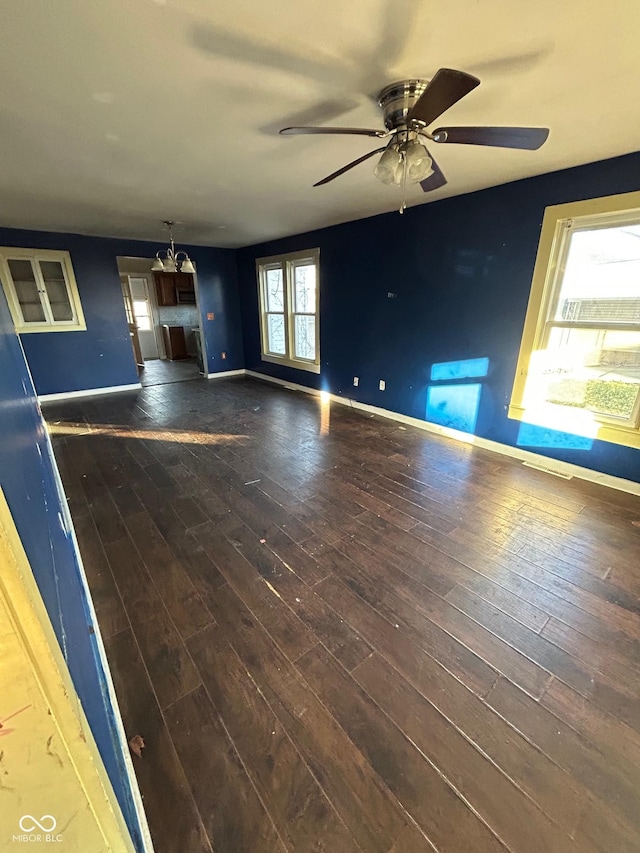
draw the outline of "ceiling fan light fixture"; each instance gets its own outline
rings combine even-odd
[[[378,180],[385,184],[392,184],[398,182],[398,175],[401,176],[403,159],[401,153],[396,145],[389,145],[383,153],[374,170],[374,174]]]

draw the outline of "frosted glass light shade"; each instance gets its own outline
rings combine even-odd
[[[379,161],[374,170],[375,177],[383,183],[388,184],[394,183],[398,171],[402,163],[402,157],[396,146],[389,146],[383,153]]]
[[[433,173],[432,165],[432,161],[425,147],[415,139],[407,143],[405,154],[406,162],[406,170],[407,180],[411,183],[416,183],[423,180]]]

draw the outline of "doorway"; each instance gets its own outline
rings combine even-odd
[[[199,307],[197,273],[154,274],[151,270],[153,258],[118,257],[117,262],[135,359],[139,367],[140,383],[145,386],[185,381],[206,376],[206,352]]]

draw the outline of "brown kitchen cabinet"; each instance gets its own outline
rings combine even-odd
[[[192,301],[185,299],[180,300],[177,295],[178,290],[194,293],[194,282],[192,274],[184,273],[154,273],[154,277],[156,286],[157,300],[159,306],[174,306],[183,302],[195,302],[195,295]]]
[[[175,283],[175,275],[171,273],[154,273],[155,284],[156,286],[157,302],[159,306],[175,306],[177,302]]]
[[[182,326],[170,325],[162,325],[163,338],[166,355],[169,360],[178,360],[188,358],[184,329]]]

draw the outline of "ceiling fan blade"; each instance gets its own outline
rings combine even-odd
[[[190,41],[196,48],[204,53],[265,67],[311,79],[325,86],[337,87],[343,91],[354,87],[358,81],[359,69],[348,65],[340,65],[334,56],[324,54],[309,47],[289,48],[283,40],[271,42],[226,30],[206,23],[195,23],[190,28]]]
[[[434,142],[480,145],[518,149],[537,150],[544,144],[549,134],[549,129],[545,128],[511,127],[448,127],[439,128],[433,132]]]
[[[272,119],[266,124],[258,128],[261,132],[269,135],[278,134],[282,126],[301,126],[310,125],[317,121],[325,124],[338,119],[358,106],[358,101],[354,98],[341,97],[326,100],[278,119]]]
[[[338,127],[323,127],[304,126],[300,127],[285,127],[278,132],[282,135],[312,135],[317,134],[336,135],[362,135],[370,137],[383,138],[389,135],[390,131],[373,129]]]
[[[407,115],[407,122],[414,120],[428,125],[480,84],[480,80],[476,77],[461,71],[441,67],[436,73],[424,92]]]
[[[386,150],[386,146],[383,146],[368,153],[355,160],[333,173],[324,178],[313,185],[315,187],[323,185],[333,180],[368,159]]]
[[[427,178],[420,182],[420,184],[424,192],[429,192],[437,189],[447,184],[447,180],[434,159],[429,155],[432,160],[431,168],[433,169],[433,173]]]

